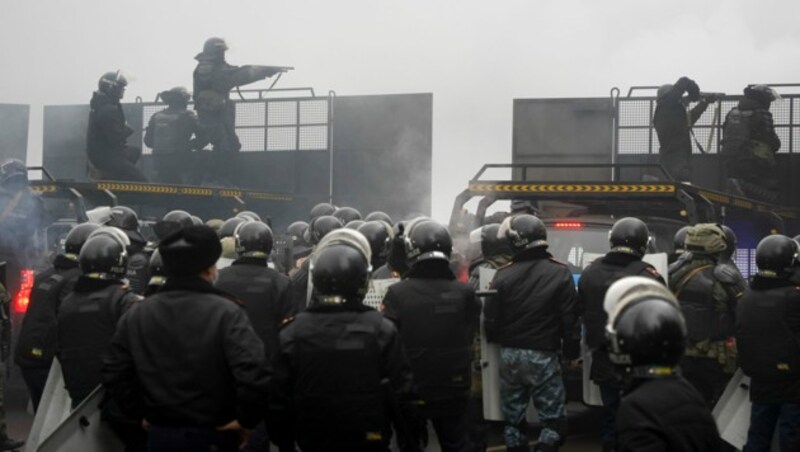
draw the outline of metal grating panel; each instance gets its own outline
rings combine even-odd
[[[267,151],[276,151],[297,150],[297,127],[270,127],[268,130],[266,148]]]
[[[149,106],[144,106],[142,110],[143,120],[142,124],[146,127],[148,125],[152,115],[167,108],[166,105],[147,105]],[[143,155],[147,155],[152,154],[152,149],[144,144],[144,130],[142,136],[142,141],[141,146]]]
[[[268,126],[274,126],[293,125],[297,124],[297,101],[270,101],[268,104]]]
[[[651,101],[639,99],[633,100],[625,100],[621,99],[619,103],[619,127],[629,127],[642,126],[647,127],[651,125],[650,114],[650,105]]]
[[[314,150],[327,149],[328,126],[301,126],[299,129],[300,136],[299,137],[299,150]]]
[[[645,154],[649,153],[649,129],[620,129],[618,139],[618,154]]]
[[[328,102],[324,100],[315,100],[311,101],[299,101],[300,112],[299,121],[300,125],[309,124],[326,124],[328,121]]]
[[[241,128],[236,130],[236,132],[241,142],[242,146],[241,151],[246,152],[255,152],[264,150],[264,142],[265,138],[264,133],[264,129],[260,128]]]
[[[235,108],[236,112],[236,127],[246,127],[250,126],[257,127],[263,127],[265,121],[266,105],[263,103],[245,102],[241,102],[236,104]]]
[[[781,142],[781,147],[777,153],[790,153],[791,143],[789,135],[790,131],[790,126],[776,126],[775,130]]]

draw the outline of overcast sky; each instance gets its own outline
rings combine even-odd
[[[176,85],[190,86],[195,56],[208,36],[224,36],[231,48],[227,59],[234,64],[292,65],[297,69],[280,80],[280,87],[312,86],[321,94],[333,89],[340,95],[432,92],[434,101],[433,146],[433,213],[437,219],[446,220],[454,197],[483,163],[511,161],[512,99],[552,97],[606,97],[612,86],[657,85],[687,75],[697,80],[703,90],[739,93],[746,83],[800,82],[800,26],[800,1],[582,0],[473,1],[287,0],[146,0],[121,2],[105,0],[0,0],[0,103],[23,103],[32,105],[29,163],[41,162],[41,106],[48,104],[87,103],[101,73],[120,68],[132,78],[126,96],[153,99],[158,91]]]

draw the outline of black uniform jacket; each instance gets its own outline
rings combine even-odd
[[[86,141],[88,158],[93,164],[124,159],[123,152],[126,146],[126,141],[131,131],[126,125],[125,117],[121,105],[118,100],[113,99],[101,92],[95,92],[89,104],[91,108]]]
[[[386,293],[382,306],[385,316],[396,323],[403,345],[410,360],[419,394],[426,404],[425,411],[430,417],[451,416],[463,413],[467,403],[471,381],[472,343],[478,327],[481,308],[473,289],[467,284],[456,281],[446,261],[426,261],[416,265],[410,270],[405,279],[391,286]]]
[[[289,278],[267,267],[266,259],[250,258],[240,258],[224,269],[220,270],[218,279],[215,285],[218,289],[233,295],[243,302],[246,311],[256,333],[264,344],[269,362],[277,351],[278,329],[282,321],[294,314],[294,307],[291,301],[291,284]]]
[[[217,427],[236,419],[243,426],[252,428],[262,419],[270,373],[262,343],[253,329],[245,311],[237,302],[202,279],[170,277],[160,292],[144,300],[121,319],[103,373],[104,383],[117,403],[130,417],[147,419],[153,425],[174,426]]]
[[[617,443],[617,452],[712,452],[720,450],[721,443],[715,422],[703,398],[692,385],[681,377],[646,380],[635,380],[631,391],[623,397],[616,417]]]
[[[608,318],[604,308],[604,301],[607,290],[616,281],[627,276],[641,276],[653,279],[665,284],[664,280],[652,265],[642,261],[640,257],[628,253],[614,252],[609,252],[604,257],[596,259],[582,273],[578,285],[578,307],[583,321],[586,343],[593,351],[591,374],[591,379],[596,382],[603,383],[616,380],[617,373],[609,359],[606,351],[602,346],[605,342],[605,329]]]
[[[676,153],[691,154],[692,148],[690,133],[691,126],[699,119],[708,107],[708,102],[698,102],[687,114],[687,110],[681,99],[684,92],[690,89],[694,82],[688,79],[681,78],[668,93],[658,100],[653,120],[661,148],[659,152],[669,154]]]
[[[57,340],[56,336],[57,314],[61,300],[70,292],[81,273],[76,261],[71,260],[59,254],[54,261],[53,267],[36,274],[27,313],[23,319],[14,354],[15,363],[21,367],[40,367],[49,368],[56,350]]]
[[[409,412],[400,407],[415,398],[410,367],[401,345],[395,325],[373,309],[360,303],[338,304],[315,304],[292,319],[287,320],[279,333],[280,350],[275,362],[275,369],[270,400],[270,414],[271,440],[279,444],[291,443],[293,435],[304,450],[360,450],[366,446],[380,444],[389,445],[389,417],[395,417],[395,425],[407,425],[408,420],[398,423],[395,415]]]
[[[504,347],[546,351],[560,351],[562,346],[561,340],[569,335],[576,321],[577,307],[577,296],[572,274],[566,265],[557,261],[543,248],[535,248],[516,255],[510,264],[498,270],[491,285],[498,293],[494,296],[487,298],[484,309],[484,326],[487,339]]]
[[[736,337],[739,356],[739,363],[745,373],[751,377],[750,396],[752,401],[758,403],[780,403],[785,402],[800,403],[800,285],[788,279],[765,278],[760,276],[755,276],[750,288],[745,291],[737,306],[736,327]]]

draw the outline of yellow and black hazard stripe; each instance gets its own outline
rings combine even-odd
[[[676,186],[673,184],[521,184],[517,183],[513,184],[503,183],[474,183],[469,185],[469,191],[476,193],[580,193],[596,194],[613,193],[644,194],[667,194],[676,192]]]
[[[33,185],[29,188],[33,191],[40,193],[49,193],[56,192],[57,190],[57,186],[53,184],[48,184],[50,185]]]

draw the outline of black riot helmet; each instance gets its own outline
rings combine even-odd
[[[370,248],[364,236],[356,231],[342,228],[328,234],[319,244],[317,249],[311,257],[310,274],[315,290],[321,293],[322,303],[338,303],[343,302],[360,303],[366,295],[369,284],[369,275],[372,269],[370,265],[371,255]]]
[[[235,234],[236,246],[236,253],[241,257],[245,257],[268,258],[273,248],[274,239],[272,231],[267,224],[257,221],[250,221],[241,224],[236,230]]]
[[[237,213],[236,217],[243,218],[253,221],[262,221],[261,217],[256,213],[252,211],[242,211],[238,213]]]
[[[423,261],[433,259],[449,261],[452,250],[452,239],[449,232],[446,227],[432,220],[426,219],[419,221],[416,220],[410,224],[409,228],[405,234],[405,244],[406,258],[408,263],[411,267]]]
[[[511,247],[508,237],[505,236],[499,237],[498,234],[500,228],[500,224],[490,224],[482,227],[480,231],[481,237],[481,253],[484,259],[490,259],[490,258],[502,255],[510,255],[513,253]]]
[[[243,223],[251,221],[249,219],[241,217],[233,217],[226,220],[217,232],[220,239],[228,237],[233,237],[235,233],[237,228]]]
[[[163,240],[168,236],[177,231],[190,226],[194,224],[191,214],[183,210],[172,210],[165,215],[154,227],[154,231],[159,240]]]
[[[383,221],[392,226],[393,224],[393,220],[389,215],[382,211],[375,211],[368,214],[364,219],[366,222],[373,221]]]
[[[392,226],[393,236],[387,245],[387,264],[390,269],[402,275],[406,273],[409,269],[408,263],[406,259],[405,242],[405,234],[409,231],[405,228],[410,225],[410,222],[404,221],[399,221]]]
[[[170,89],[159,93],[159,96],[163,102],[170,106],[177,107],[186,107],[191,99],[191,95],[185,87],[174,87]]]
[[[366,293],[365,289],[368,283],[370,265],[363,254],[354,248],[346,245],[334,245],[322,250],[316,255],[312,275],[312,280],[315,288],[324,296],[339,296],[348,301],[361,302]]]
[[[116,227],[124,231],[128,236],[132,242],[136,242],[140,244],[144,244],[148,241],[141,235],[138,217],[135,211],[128,207],[124,206],[115,206],[110,209],[111,218],[105,225]]]
[[[196,59],[224,59],[225,52],[228,50],[227,44],[223,38],[216,37],[212,37],[207,39],[204,43],[202,52],[196,56]]]
[[[309,214],[309,220],[312,220],[318,217],[332,215],[336,211],[336,207],[331,204],[327,203],[319,203],[312,208]]]
[[[317,244],[329,233],[337,229],[343,228],[343,223],[337,218],[330,215],[326,215],[312,219],[306,233],[306,240],[313,245]]]
[[[125,244],[120,240],[111,234],[98,234],[95,232],[86,242],[81,249],[78,260],[80,268],[84,276],[94,279],[113,280],[121,280],[126,276],[128,257]]]
[[[729,227],[725,225],[721,225],[723,231],[725,235],[725,241],[727,246],[726,250],[721,253],[720,258],[721,261],[730,261],[736,251],[737,247],[737,237],[734,231]]]
[[[205,224],[201,218],[197,216],[193,215],[191,217],[193,226],[200,226]]]
[[[345,226],[349,222],[362,219],[360,212],[354,208],[345,206],[336,209],[331,215],[340,219]]]
[[[92,223],[83,223],[76,226],[70,230],[65,239],[64,247],[65,257],[73,261],[78,261],[78,257],[81,249],[91,234],[100,227],[98,224]]]
[[[98,90],[107,95],[118,100],[123,98],[125,89],[128,84],[127,78],[118,70],[117,71],[104,73],[98,81]]]
[[[630,217],[626,217],[615,222],[609,233],[609,239],[611,251],[636,255],[640,257],[644,255],[651,240],[649,231],[645,223],[638,218]]]
[[[369,243],[372,254],[372,267],[376,269],[385,264],[388,252],[387,243],[393,238],[394,234],[392,228],[388,223],[381,221],[367,221],[357,229],[365,237]]]
[[[760,84],[755,85],[749,85],[745,87],[743,92],[746,97],[760,102],[764,108],[769,108],[770,103],[782,97],[772,88],[766,85]]]
[[[156,249],[151,256],[148,269],[150,277],[148,284],[149,287],[162,287],[166,282],[167,275],[160,252]]]
[[[7,190],[14,191],[18,191],[27,186],[28,184],[27,168],[21,160],[17,159],[5,159],[0,164],[0,186]]]
[[[686,251],[685,246],[686,237],[688,232],[691,227],[687,225],[682,227],[675,233],[673,241],[674,252],[677,254],[682,254]]]
[[[361,226],[367,222],[363,220],[353,220],[348,222],[347,222],[344,227],[350,229],[354,230],[358,230],[360,226]]]
[[[685,322],[676,301],[655,295],[649,295],[638,299],[634,298],[618,307],[617,311],[610,316],[606,331],[610,344],[610,357],[616,364],[628,367],[659,366],[672,368],[678,365],[685,350],[687,333]],[[654,378],[660,374],[653,374]]]
[[[756,253],[756,264],[759,270],[758,275],[763,277],[780,278],[793,271],[792,268],[800,265],[798,258],[800,252],[798,242],[784,235],[770,235],[761,240],[757,246]]]
[[[538,218],[532,215],[526,214],[521,214],[506,218],[501,225],[498,234],[506,236],[509,240],[513,251],[516,254],[531,249],[539,247],[547,248],[547,232],[544,223]]]
[[[286,234],[292,238],[292,253],[293,257],[297,258],[305,256],[311,249],[311,245],[306,238],[306,232],[308,229],[308,223],[301,221],[296,221],[288,226]]]

